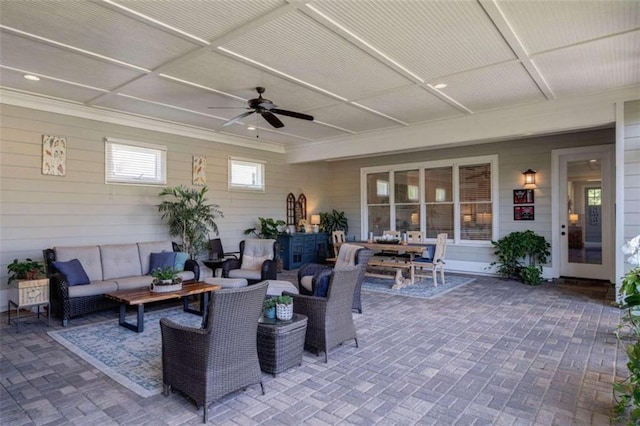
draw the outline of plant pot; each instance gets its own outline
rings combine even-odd
[[[276,318],[276,306],[264,309],[264,317],[267,318],[272,319]]]
[[[287,304],[289,305],[281,304],[276,304],[276,316],[278,320],[283,320],[287,321],[292,319],[293,315],[293,304]]]

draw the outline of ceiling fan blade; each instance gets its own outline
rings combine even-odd
[[[225,127],[235,123],[244,118],[254,113],[256,111],[250,110],[252,111],[247,111],[236,116],[230,119],[224,123],[223,122],[222,127]]]
[[[221,107],[209,106],[208,109],[248,109],[245,107]]]
[[[291,117],[301,119],[313,121],[314,117],[310,115],[305,114],[291,111],[284,110],[276,108],[273,108],[269,110],[273,113],[274,113]]]
[[[262,112],[262,117],[274,127],[276,128],[280,128],[284,127],[284,124],[274,115],[270,112],[268,111],[264,111],[266,112]]]

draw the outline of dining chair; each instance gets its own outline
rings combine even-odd
[[[332,231],[331,236],[333,255],[332,257],[325,259],[326,262],[331,263],[335,263],[337,259],[340,245],[346,241],[346,237],[344,231],[340,230],[335,230],[337,231]]]
[[[437,235],[434,253],[432,257],[430,258],[422,256],[414,258],[411,264],[412,270],[412,276],[417,277],[428,277],[423,273],[425,269],[430,270],[433,281],[434,287],[438,286],[437,277],[437,272],[439,269],[442,283],[443,285],[445,282],[444,271],[446,246],[448,234],[444,233],[441,233]]]

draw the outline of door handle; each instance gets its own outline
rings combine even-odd
[[[562,236],[566,235],[566,234],[563,230],[561,233]]]

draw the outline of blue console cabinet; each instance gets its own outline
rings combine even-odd
[[[296,269],[307,263],[323,263],[326,257],[328,242],[327,234],[323,233],[295,233],[279,235],[277,239],[280,246],[280,256],[283,261],[283,267],[287,270]]]

